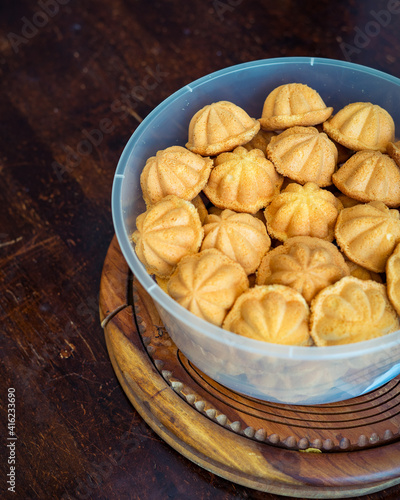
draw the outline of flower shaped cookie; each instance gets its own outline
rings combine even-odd
[[[389,156],[378,151],[365,150],[356,153],[332,176],[333,184],[343,193],[353,199],[364,202],[375,201],[381,201],[390,207],[396,207],[400,205],[400,169],[393,160]]]
[[[198,195],[206,184],[212,168],[213,164],[212,160],[193,153],[180,146],[171,146],[171,147],[158,151],[155,156],[148,159],[140,177],[140,181],[143,195],[146,205],[151,205],[159,201],[166,196],[171,195],[175,195],[183,199],[190,201]]]
[[[218,250],[214,249],[202,250],[197,254],[184,257],[178,264],[167,285],[168,294],[182,306],[197,316],[218,326],[222,325],[223,320],[237,298],[250,286],[245,272],[242,266],[228,257]]]
[[[293,289],[278,285],[271,286],[262,286],[250,289],[239,297],[223,323],[223,328],[246,337],[272,343],[288,345],[311,345],[308,322],[309,316],[309,308],[303,297]]]
[[[216,248],[232,259],[242,265],[247,275],[255,272],[259,265],[264,254],[269,250],[271,243],[270,237],[268,236],[265,225],[258,218],[246,213],[236,213],[229,210],[225,210],[219,215],[211,214],[206,217],[203,227],[205,236],[200,250],[211,248]]]
[[[289,238],[295,236],[311,236],[320,238],[329,241],[333,241],[334,237],[334,228],[339,213],[343,206],[341,202],[329,191],[319,188],[315,183],[308,183],[303,186],[295,183],[290,183],[280,194],[273,198],[272,202],[268,205],[264,212],[267,224],[269,234],[280,241],[285,241]]]
[[[143,263],[150,274],[154,274],[161,278],[165,278],[170,275],[181,258],[188,254],[195,253],[199,250],[204,234],[199,215],[193,204],[173,195],[164,198],[137,217],[136,222],[137,229],[132,235],[132,240],[136,244],[135,250],[139,260]]]
[[[395,127],[394,122],[391,116],[386,110],[379,106],[368,102],[356,102],[348,105],[343,108],[323,124],[324,131],[334,140],[352,150],[357,151],[368,149],[385,152],[388,143],[394,141],[394,131]]]
[[[248,151],[243,147],[238,147],[233,152],[223,153],[216,158],[208,182],[203,191],[212,203],[219,208],[228,209],[239,212],[245,212],[253,214],[268,204],[278,192],[284,178],[277,173],[273,164],[267,160],[261,150],[257,149]]]
[[[396,331],[400,326],[399,318],[388,299],[385,286],[374,281],[366,281],[351,277],[346,277],[324,290],[316,296],[311,305],[310,332],[317,346],[326,346],[346,344],[368,340]]]
[[[268,130],[281,130],[298,125],[305,126],[315,125],[323,122],[329,118],[333,111],[333,107],[327,107],[318,92],[304,84],[296,83],[288,83],[275,88],[267,97],[263,107],[262,116],[259,120],[263,129]]]
[[[325,133],[319,133],[317,129],[313,127],[304,127],[296,126],[288,129],[278,135],[272,137],[267,147],[267,156],[274,164],[278,172],[283,175],[302,184],[309,182],[313,182],[322,187],[332,184],[332,175],[335,170],[337,164],[338,154],[337,148]]]
[[[343,209],[340,213],[337,220],[335,228],[335,235],[337,243],[347,258],[367,269],[379,273],[384,272],[387,260],[400,240],[400,226],[399,211],[394,209],[389,209],[386,205],[378,201],[362,204]]]
[[[317,238],[299,236],[288,239],[285,243],[266,253],[257,272],[256,285],[267,285],[278,284],[288,286],[302,294],[306,301],[310,303],[314,296],[323,289],[349,274],[349,269],[342,255],[335,245]]]
[[[205,156],[216,155],[244,144],[248,142],[256,135],[260,128],[258,121],[252,118],[240,107],[228,101],[221,101],[204,106],[192,118],[189,125],[187,148],[191,151]]]

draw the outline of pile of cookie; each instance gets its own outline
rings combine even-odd
[[[400,204],[400,141],[396,142],[394,120],[384,108],[368,102],[351,103],[334,114],[315,90],[301,83],[289,83],[275,88],[265,99],[261,118],[255,119],[234,103],[221,101],[206,105],[193,116],[190,122],[186,147],[172,146],[158,152],[146,162],[139,179],[147,210],[138,216],[132,238],[138,258],[163,289],[180,304],[194,314],[215,325],[243,336],[272,343],[306,346],[331,346],[368,340],[400,329],[400,221],[398,208]]]

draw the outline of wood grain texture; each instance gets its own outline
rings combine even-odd
[[[132,407],[112,369],[98,313],[100,281],[103,265],[113,234],[110,200],[114,171],[124,146],[142,119],[169,95],[197,78],[230,65],[263,58],[287,56],[318,56],[346,60],[343,43],[354,47],[349,59],[400,77],[399,15],[392,14],[386,25],[357,48],[354,37],[374,19],[372,13],[388,9],[389,1],[337,0],[263,2],[259,0],[184,1],[90,0],[83,2],[47,0],[37,2],[4,0],[0,4],[0,375],[0,435],[7,433],[6,389],[15,387],[17,406],[17,493],[10,498],[48,499],[69,498],[164,500],[169,498],[235,500],[281,498],[276,494],[262,493],[231,482],[193,464],[161,439]],[[400,498],[399,485],[363,498],[373,500]],[[9,469],[3,447],[0,462],[1,477],[5,478]],[[7,498],[6,484],[1,480],[0,497]],[[43,5],[52,10],[45,18]],[[110,282],[109,287],[115,289],[118,283]]]
[[[275,408],[282,413],[281,431],[290,434],[294,444],[288,439],[270,442],[267,437],[277,435],[270,427],[271,422],[266,419],[268,404],[238,395],[220,387],[221,391],[213,394],[205,376],[199,372],[200,379],[194,380],[191,370],[180,370],[184,356],[176,348],[165,330],[160,336],[161,322],[150,297],[134,279],[133,290],[133,305],[116,314],[105,327],[107,345],[114,368],[124,390],[136,409],[151,427],[169,444],[186,457],[205,468],[229,480],[261,491],[305,498],[341,498],[370,493],[400,482],[400,441],[392,436],[390,440],[371,440],[371,435],[361,451],[348,451],[341,438],[329,450],[340,450],[335,453],[302,453],[297,447],[305,438],[295,439],[293,420],[284,415],[284,411],[295,413],[306,422],[318,413],[319,417],[309,423],[311,433],[316,422],[328,434],[332,410],[336,408],[345,415],[357,404],[372,405],[384,421],[385,403],[381,407],[370,402],[380,398],[378,394],[353,399],[347,403],[298,408],[275,404]],[[269,431],[254,437],[241,432],[241,422],[252,414],[254,428],[268,425]],[[360,432],[366,432],[362,421],[347,434],[350,444],[354,435],[358,444]],[[118,248],[114,238],[108,255],[112,263],[116,264]],[[385,389],[395,399],[399,398],[395,382]],[[113,268],[107,258],[102,280],[107,282],[107,275]],[[123,286],[111,291],[111,296],[121,292],[120,302],[127,292]],[[322,438],[320,448],[328,438]],[[129,282],[129,271],[124,281]],[[105,296],[102,308],[108,302]]]

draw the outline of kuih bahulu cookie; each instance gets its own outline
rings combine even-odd
[[[275,167],[279,173],[301,184],[312,182],[321,187],[325,187],[332,184],[332,175],[334,172],[337,164],[338,154],[337,148],[325,133],[319,133],[317,129],[313,127],[303,127],[297,126],[288,129],[281,133],[271,138],[270,142],[267,147],[267,157],[274,163]]]
[[[363,202],[380,201],[391,207],[398,207],[400,204],[400,169],[396,164],[394,160],[387,155],[377,151],[364,150],[356,153],[336,172],[332,176],[333,184],[343,193],[353,199]]]
[[[310,126],[322,123],[329,118],[333,111],[333,107],[327,107],[318,92],[304,84],[296,83],[288,83],[280,86],[274,89],[266,98],[263,107],[262,116],[259,120],[263,129],[272,131],[276,130],[280,130],[299,125],[302,126]]]
[[[171,146],[171,147],[158,151],[155,156],[148,159],[140,177],[140,181],[143,195],[146,205],[151,205],[159,201],[166,196],[171,195],[175,195],[181,198],[189,201],[196,197],[207,183],[213,164],[212,160],[193,153],[180,146]]]
[[[290,183],[279,195],[275,196],[264,212],[267,223],[268,232],[273,237],[281,241],[285,241],[289,238],[296,236],[308,236],[317,237],[329,241],[333,241],[335,224],[340,211],[343,207],[342,203],[329,191],[320,188],[314,183],[309,182],[303,186],[296,183]]]
[[[385,152],[387,147],[388,143],[394,141],[394,133],[395,127],[394,122],[390,114],[384,109],[378,105],[367,102],[357,102],[348,104],[323,124],[324,131],[334,140],[346,147],[354,151],[367,150],[374,150]]]
[[[257,272],[256,285],[267,285],[278,284],[288,286],[302,294],[309,304],[316,294],[323,289],[349,274],[349,268],[340,252],[335,245],[318,238],[298,236],[289,239],[283,244],[266,253]]]
[[[205,106],[196,113],[192,118],[189,125],[187,148],[192,152],[200,154],[204,156],[217,155],[225,151],[229,151],[236,147],[247,143],[256,135],[260,128],[259,122],[251,117],[240,107],[228,101],[220,101]]]
[[[132,235],[132,240],[136,244],[135,249],[137,256],[150,274],[154,274],[161,278],[166,278],[172,273],[180,259],[186,255],[198,252],[204,235],[199,215],[193,204],[174,195],[170,195],[153,205],[137,217],[136,224],[137,229]]]
[[[243,147],[237,147],[233,152],[223,153],[216,158],[208,182],[203,191],[212,203],[219,208],[228,209],[238,212],[242,212],[254,214],[259,210],[267,205],[279,191],[283,181],[282,176],[277,173],[274,166],[258,148],[248,151]]]
[[[394,209],[390,209],[382,202],[376,201],[365,204],[361,204],[348,208],[342,210],[338,217],[335,228],[335,235],[337,243],[347,258],[367,269],[379,273],[384,272],[387,260],[400,240],[400,226],[399,211]]]
[[[267,342],[288,345],[300,345],[305,346],[311,344],[308,322],[309,314],[309,308],[303,297],[297,292],[291,288],[279,285],[255,287],[242,294],[237,300],[223,323],[223,328],[246,337]]]
[[[221,326],[226,315],[235,301],[249,286],[247,276],[242,266],[225,255],[217,249],[207,249],[196,254],[187,256],[181,259],[167,284],[168,294],[182,306],[197,316],[217,326]]]
[[[204,239],[202,243],[201,250],[212,248],[216,248],[232,259],[238,262],[244,269],[247,275],[255,272],[259,265],[264,254],[269,250],[271,243],[270,237],[268,236],[265,224],[257,218],[247,213],[236,213],[230,210],[223,210],[220,215],[211,214],[206,217],[203,227],[204,231]]]
[[[379,337],[398,330],[400,326],[399,317],[389,301],[386,291],[386,287],[382,284],[371,281],[360,280],[353,277],[346,277],[324,289],[316,296],[311,305],[310,333],[317,346],[329,346],[354,343]]]

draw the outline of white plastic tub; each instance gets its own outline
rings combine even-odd
[[[294,404],[319,404],[348,399],[370,391],[384,384],[400,373],[400,331],[367,342],[333,347],[299,347],[270,344],[242,337],[214,326],[193,315],[179,305],[158,287],[137,258],[130,237],[134,230],[136,217],[145,210],[140,187],[139,177],[147,159],[158,151],[172,145],[186,145],[189,121],[196,111],[205,105],[220,100],[228,100],[242,107],[254,118],[260,118],[264,100],[271,90],[281,84],[295,82],[307,84],[319,92],[327,106],[334,106],[334,112],[351,102],[367,101],[380,105],[393,116],[398,132],[400,128],[400,80],[378,71],[351,63],[326,59],[298,57],[262,60],[234,66],[203,77],[173,94],[148,115],[129,140],[121,156],[115,175],[112,194],[112,208],[115,230],[123,254],[130,268],[153,299],[161,317],[172,339],[189,360],[210,377],[233,390],[259,399]]]

